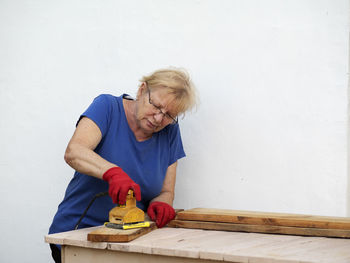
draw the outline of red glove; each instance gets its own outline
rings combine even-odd
[[[155,201],[157,202],[152,202],[149,206],[147,212],[151,219],[151,220],[156,221],[156,224],[158,228],[160,228],[166,225],[170,221],[175,218],[175,211],[172,206],[166,203],[162,202],[159,202]]]
[[[126,203],[126,197],[128,193],[129,189],[133,190],[137,201],[141,201],[141,193],[140,186],[133,181],[120,167],[113,167],[106,171],[103,175],[103,180],[108,182],[109,184],[109,194],[111,197],[114,203],[122,205]]]

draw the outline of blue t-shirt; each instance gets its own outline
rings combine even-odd
[[[125,94],[119,97],[104,94],[95,98],[93,102],[88,108],[79,118],[87,117],[96,123],[102,134],[102,139],[94,151],[106,160],[119,166],[128,174],[133,181],[140,185],[142,201],[137,202],[137,206],[145,211],[150,201],[160,194],[166,173],[168,167],[179,159],[185,156],[178,124],[169,125],[157,133],[154,133],[150,139],[141,142],[137,141],[133,133],[128,124],[123,105],[123,97],[129,96]],[[72,230],[87,206],[94,196],[99,193],[108,191],[108,183],[100,179],[77,172],[75,172],[74,176],[67,187],[64,199],[59,206],[49,231],[49,233],[54,233]],[[79,228],[101,225],[108,220],[109,212],[115,205],[108,195],[96,199],[81,222]]]

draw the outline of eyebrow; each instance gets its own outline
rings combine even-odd
[[[155,106],[156,106],[161,109],[165,109],[166,107],[164,105],[156,103],[155,104],[153,98],[151,98],[151,100],[154,105]],[[169,112],[169,111],[168,109],[165,113],[169,115],[170,115],[173,119],[175,115],[175,117],[179,114],[174,114]],[[173,99],[168,103],[168,105],[172,103],[171,102],[175,101],[177,100]]]
[[[151,98],[152,103],[159,108],[165,109],[165,106],[160,103],[154,103],[154,100]]]

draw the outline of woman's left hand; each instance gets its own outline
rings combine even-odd
[[[150,204],[147,211],[148,214],[153,221],[155,221],[158,228],[161,228],[166,225],[170,221],[175,218],[175,211],[172,206],[164,202],[155,201]]]

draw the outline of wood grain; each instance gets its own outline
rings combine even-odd
[[[88,241],[101,242],[128,242],[133,240],[152,231],[152,230],[156,229],[156,225],[152,221],[150,227],[145,228],[127,229],[129,230],[114,229],[103,226],[89,233],[88,232],[87,239]]]
[[[127,243],[90,242],[86,240],[87,234],[100,227],[94,227],[48,235],[45,238],[46,242],[63,245],[63,254],[66,248],[73,249],[80,247],[84,253],[88,250],[91,252],[86,257],[79,253],[73,253],[72,256],[78,259],[85,259],[81,262],[104,262],[104,256],[115,251],[123,253],[130,256],[138,254],[144,257],[142,262],[166,262],[170,262],[172,258],[179,259],[179,262],[201,262],[201,260],[213,260],[209,262],[236,262],[245,263],[249,262],[260,263],[265,263],[269,262],[278,263],[350,263],[350,239],[334,238],[311,237],[288,235],[280,235],[268,234],[204,230],[198,229],[176,228],[165,227],[160,229],[157,229],[137,239]],[[107,262],[127,262],[123,258],[119,259],[119,255],[115,255]],[[158,261],[146,258],[147,255],[153,256],[161,256],[168,257]]]
[[[231,210],[221,209],[199,208],[196,208],[179,212],[178,211],[176,219],[181,220],[212,222],[255,225],[279,226],[326,229],[331,229],[350,230],[350,218],[344,217],[333,217],[319,216],[296,214],[274,213]]]
[[[350,230],[330,229],[311,228],[293,227],[282,226],[262,225],[254,225],[242,224],[226,223],[195,221],[177,220],[173,220],[166,226],[171,227],[175,227],[195,229],[216,230],[224,231],[243,232],[263,233],[278,234],[294,235],[303,236],[310,236],[333,237],[350,238]]]

